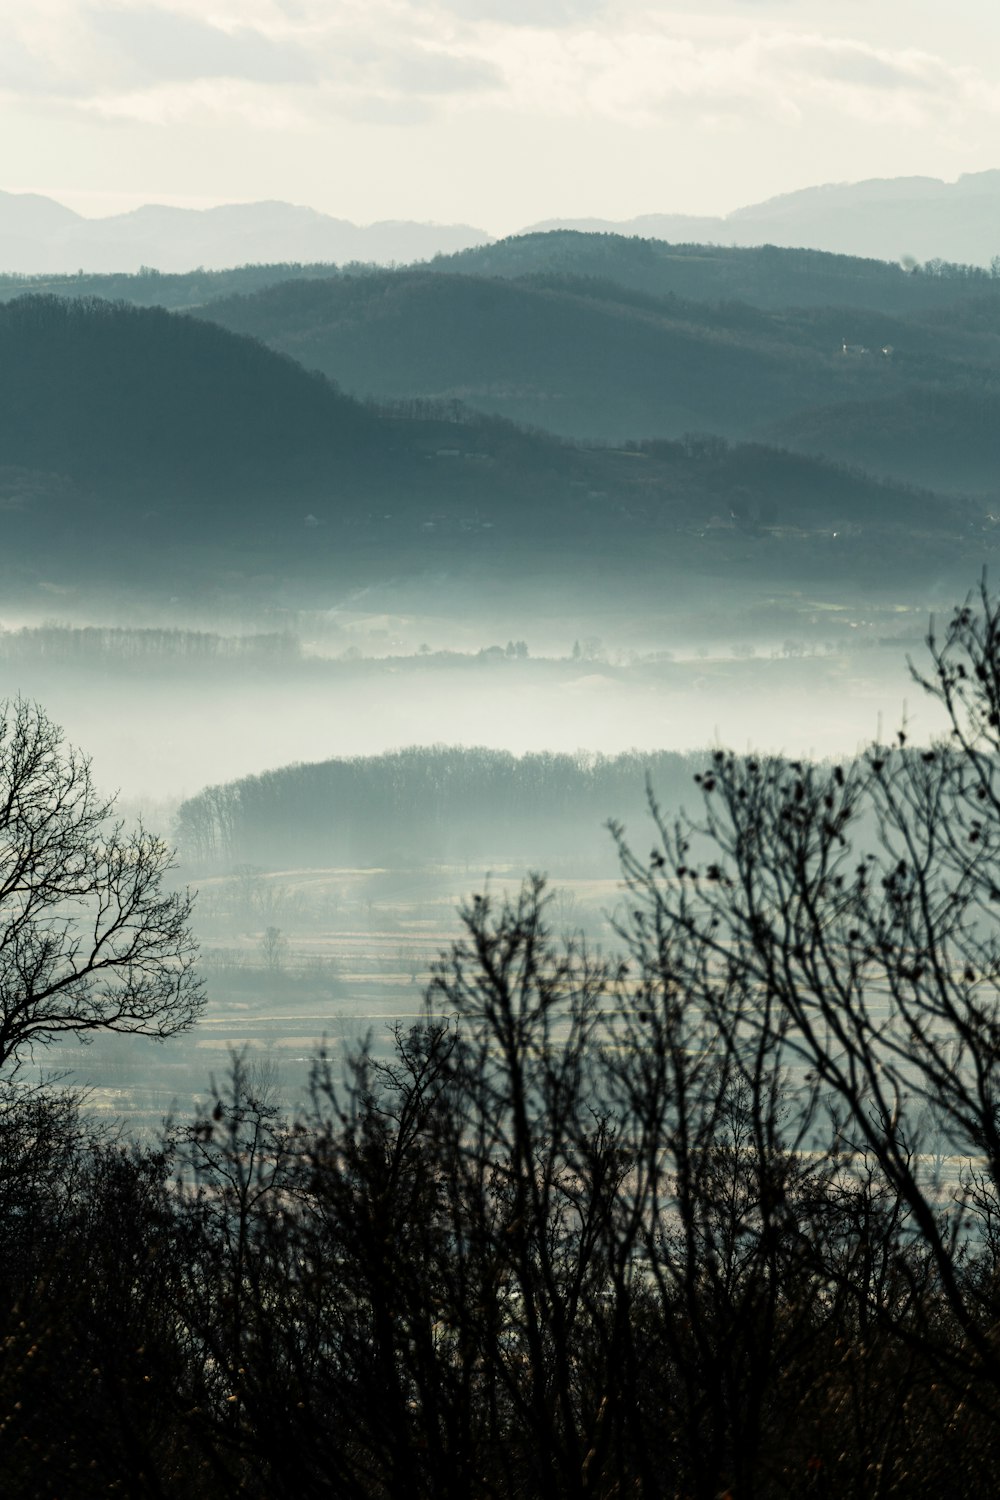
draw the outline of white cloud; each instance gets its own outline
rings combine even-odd
[[[109,50],[109,61],[130,74],[153,82],[218,77],[239,78],[277,84],[314,82],[317,65],[307,49],[293,40],[269,36],[256,28],[242,25],[228,30],[183,13],[162,8],[93,9],[88,17],[96,40]]]
[[[0,24],[0,91],[111,119],[213,125],[226,120],[298,128],[338,114],[349,120],[409,126],[436,118],[474,117],[481,108],[522,120],[587,122],[639,128],[680,120],[710,129],[817,119],[933,128],[940,133],[981,128],[1000,111],[1000,87],[975,59],[894,42],[889,24],[897,0],[878,6],[850,2],[837,11],[843,35],[818,18],[827,13],[816,0],[690,0],[686,9],[649,0],[168,0],[157,6],[146,0],[35,0],[31,10]],[[871,16],[882,15],[880,39],[873,40]]]
[[[494,54],[507,79],[509,105],[523,113],[599,117],[640,127],[682,114],[687,116],[798,119],[818,110],[839,112],[853,119],[936,120],[973,111],[998,112],[1000,90],[975,71],[911,49],[880,48],[850,39],[744,26],[738,35],[722,36],[715,27],[673,25],[664,17],[646,18],[645,28],[611,34],[595,26],[560,36],[545,32],[512,33],[494,38]]]
[[[6,35],[0,30],[0,88],[30,94],[44,91],[49,85],[49,73],[42,60],[27,47],[18,36]]]
[[[509,26],[527,25],[537,29],[560,28],[591,20],[606,13],[609,8],[608,0],[441,0],[441,10],[454,16],[476,21],[487,21]]]
[[[484,89],[496,89],[502,85],[501,74],[492,60],[437,50],[411,49],[380,58],[378,72],[383,80],[403,95],[438,96],[469,92],[477,93]]]
[[[348,117],[408,122],[425,117],[434,100],[449,102],[499,88],[503,80],[488,51],[442,32],[441,23],[407,0],[344,0],[333,9],[303,1],[251,0],[237,11],[225,0],[210,9],[191,0],[158,6],[132,3],[81,7],[68,0],[40,0],[42,12],[33,22],[8,26],[6,39],[0,30],[0,89],[9,95],[30,94],[111,118],[167,121],[218,118],[228,107],[239,120],[259,106],[267,118],[306,119],[311,112],[343,111]]]

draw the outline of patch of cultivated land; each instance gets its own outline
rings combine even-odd
[[[322,1047],[339,1057],[368,1034],[377,1053],[387,1052],[393,1026],[417,1024],[434,965],[462,933],[457,907],[474,892],[487,891],[497,900],[518,890],[523,871],[510,868],[453,866],[406,872],[356,869],[239,873],[202,880],[198,912],[209,1004],[192,1032],[163,1044],[127,1037],[102,1037],[84,1049],[75,1044],[51,1047],[38,1061],[88,1091],[91,1109],[154,1134],[168,1114],[186,1118],[194,1102],[212,1094],[212,1079],[223,1079],[231,1052],[247,1049],[272,1061],[283,1100],[292,1105],[306,1093],[310,1061]],[[614,945],[609,917],[621,898],[620,882],[610,874],[607,879],[561,877],[553,883],[550,922],[554,935],[583,932],[593,949]]]

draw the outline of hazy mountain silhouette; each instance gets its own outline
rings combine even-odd
[[[934,258],[987,265],[1000,253],[1000,170],[962,175],[954,184],[927,177],[875,179],[853,184],[828,184],[781,195],[717,218],[654,213],[626,221],[610,221],[591,218],[550,220],[530,227],[539,231],[568,228],[591,231],[610,231],[668,240],[750,246],[764,244],[812,248],[891,260],[910,256],[922,261]]]
[[[168,271],[286,262],[405,264],[491,242],[490,235],[472,226],[385,221],[362,227],[307,207],[278,202],[221,205],[201,210],[148,204],[127,213],[89,219],[41,195],[0,193],[0,271],[25,273],[128,272],[147,265]],[[955,184],[920,176],[816,186],[743,207],[719,217],[656,213],[618,222],[594,218],[552,220],[533,226],[524,234],[561,229],[614,233],[682,244],[808,248],[891,261],[936,259],[988,266],[1000,251],[1000,169],[961,176]]]
[[[53,201],[36,195],[0,193],[0,269],[20,273],[138,271],[143,265],[170,271],[186,271],[198,266],[217,268],[253,262],[305,261],[393,263],[419,260],[489,240],[487,234],[470,226],[386,221],[362,227],[305,207],[276,202],[225,205],[199,210],[149,204],[127,213],[88,219]]]

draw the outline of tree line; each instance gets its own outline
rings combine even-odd
[[[623,817],[644,815],[644,780],[647,775],[674,801],[689,792],[696,758],[675,752],[629,753],[614,756],[531,753],[520,756],[492,749],[433,746],[286,767],[206,789],[180,805],[174,831],[180,853],[188,863],[227,867],[247,863],[272,868],[285,862],[330,866],[485,857],[530,858],[530,850],[545,851],[546,858],[593,851],[609,808],[617,808]]]
[[[901,264],[825,251],[767,245],[755,247],[670,243],[652,238],[557,229],[514,236],[431,260],[428,268],[436,273],[513,277],[549,274],[596,277],[657,296],[672,295],[707,302],[738,300],[762,307],[792,308],[821,307],[875,308],[885,312],[903,312],[944,307],[970,297],[993,297],[1000,286],[1000,268],[995,261],[990,268],[933,260],[926,268],[916,263]]]
[[[104,663],[147,665],[159,662],[183,664],[184,668],[210,663],[282,665],[302,659],[299,640],[287,631],[225,637],[216,633],[166,628],[45,625],[0,631],[0,660],[11,662]]]

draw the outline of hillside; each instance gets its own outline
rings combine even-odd
[[[285,283],[249,296],[209,303],[199,314],[237,332],[257,337],[362,396],[458,399],[476,408],[579,440],[675,437],[690,431],[710,431],[733,439],[750,437],[803,414],[849,402],[879,403],[917,387],[972,389],[1000,381],[1000,338],[979,331],[855,310],[764,311],[736,303],[708,304],[652,297],[609,282],[554,276],[512,280],[434,275],[424,271],[370,274]],[[952,460],[951,488],[979,477],[963,469],[961,450],[943,440],[941,470]],[[846,441],[827,455],[841,462],[862,462],[862,453]]]
[[[1000,280],[987,270],[964,264],[938,264],[933,267],[904,269],[899,263],[807,249],[779,248],[772,244],[748,248],[564,229],[526,234],[435,259],[428,268],[439,273],[508,277],[548,274],[594,277],[658,297],[672,295],[691,301],[739,300],[762,308],[835,307],[872,310],[889,314],[908,314],[946,306],[969,297],[1000,297]]]
[[[829,345],[810,348],[797,334],[746,308],[712,309],[643,297],[607,283],[516,281],[408,272],[283,284],[250,297],[209,304],[200,314],[236,332],[251,334],[363,395],[458,398],[476,407],[571,437],[619,440],[706,430],[739,437],[795,408],[846,399],[857,392],[883,395],[886,377],[894,390],[893,372],[844,365]]]
[[[995,494],[1000,464],[1000,395],[993,382],[993,389],[978,388],[953,390],[932,387],[914,389],[873,402],[853,401],[795,415],[769,429],[770,440],[803,452],[829,457],[848,454],[868,471],[947,491],[978,490],[985,496]]]
[[[162,307],[172,310],[189,311],[213,300],[252,293],[282,282],[316,278],[327,279],[339,273],[336,266],[328,262],[303,263],[276,262],[269,264],[237,265],[227,268],[168,273],[148,268],[133,272],[58,274],[0,274],[0,303],[28,295],[54,295],[63,298],[96,298],[109,301],[120,301],[140,307]]]
[[[5,534],[3,581],[106,579],[165,587],[170,593],[226,578],[235,590],[361,586],[375,579],[474,570],[513,580],[562,574],[599,587],[661,586],[665,578],[699,571],[748,579],[839,576],[885,580],[894,569],[917,571],[965,555],[980,512],[811,459],[756,446],[731,447],[718,438],[609,449],[573,446],[458,407],[415,401],[380,408],[360,404],[282,354],[195,318],[94,301],[28,297],[0,308],[0,494]]]
[[[93,299],[65,301],[52,297],[26,297],[0,307],[0,447],[6,464],[56,470],[82,481],[117,486],[128,484],[156,494],[178,486],[201,488],[222,483],[262,488],[279,480],[308,484],[320,464],[347,464],[373,451],[373,417],[322,378],[249,340],[236,340],[214,326],[154,309],[142,311]]]
[[[565,276],[602,282],[659,298],[672,296],[689,301],[738,301],[760,308],[842,308],[905,316],[979,299],[1000,304],[1000,280],[980,267],[952,263],[906,269],[897,263],[818,251],[774,247],[739,248],[621,234],[563,230],[524,234],[455,253],[436,255],[424,268],[438,274],[511,278]],[[29,292],[122,299],[139,305],[192,309],[218,298],[249,294],[286,281],[329,279],[345,268],[359,275],[367,268],[346,255],[339,266],[326,260],[240,264],[249,247],[233,246],[233,264],[227,268],[169,272],[147,269],[136,272],[0,274],[0,302]]]
[[[408,534],[432,513],[447,527],[450,518],[476,516],[472,490],[489,503],[498,489],[512,511],[534,506],[544,525],[546,496],[557,508],[566,497],[572,468],[558,442],[483,422],[463,423],[454,411],[382,414],[340,393],[329,381],[258,343],[194,318],[89,299],[26,297],[0,307],[0,496],[9,533],[19,544],[4,556],[7,567],[44,553],[47,568],[80,561],[77,548],[102,564],[156,571],[166,560],[193,572],[218,569],[220,552],[229,566],[256,567],[265,559],[298,569],[344,555],[345,539],[355,550]],[[489,472],[441,460],[489,443]]]

